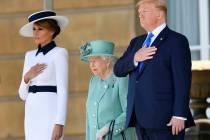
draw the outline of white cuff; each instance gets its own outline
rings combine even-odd
[[[27,84],[23,81],[22,81],[20,86],[19,89],[19,96],[21,99],[25,101],[28,95],[28,91],[30,83],[29,81]]]
[[[183,120],[187,120],[187,118],[175,116],[172,117],[178,119]]]
[[[138,66],[138,62],[134,60],[134,66],[137,67]]]

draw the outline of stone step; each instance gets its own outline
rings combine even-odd
[[[65,136],[64,140],[85,140],[85,136],[83,135],[79,135],[75,136]],[[24,140],[24,138],[23,137],[19,138],[10,137],[3,139],[0,139],[1,140]]]

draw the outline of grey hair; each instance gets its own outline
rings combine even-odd
[[[109,68],[113,69],[111,68],[113,68],[115,63],[116,63],[117,59],[116,57],[110,56],[100,56],[102,59],[107,61],[111,63],[110,64]]]

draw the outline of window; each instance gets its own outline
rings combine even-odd
[[[210,31],[209,26],[210,20],[209,22],[210,17],[209,15],[210,9],[210,5],[208,0],[170,0],[172,1],[168,1],[168,14],[167,21],[170,28],[187,36],[188,40],[189,40],[192,58],[192,60],[206,60],[210,58],[210,49],[209,35]]]
[[[208,14],[209,17],[209,25],[210,23],[210,2],[208,0],[208,5],[209,13],[208,11],[209,15]],[[210,26],[209,28],[209,34],[210,32]],[[210,37],[209,39],[209,45],[210,43]]]
[[[191,54],[192,60],[201,60],[200,51],[201,50],[191,50]]]
[[[175,0],[168,2],[168,23],[169,27],[176,31],[181,33],[188,37],[190,45],[198,45],[200,44],[199,31],[199,11],[198,0]]]

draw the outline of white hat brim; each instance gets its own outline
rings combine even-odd
[[[62,28],[68,25],[69,21],[67,17],[63,16],[47,16],[49,17],[40,18],[24,25],[24,27],[23,25],[19,31],[20,35],[24,36],[25,37],[33,37],[33,24],[38,21],[45,19],[53,19],[57,21],[60,28]]]

